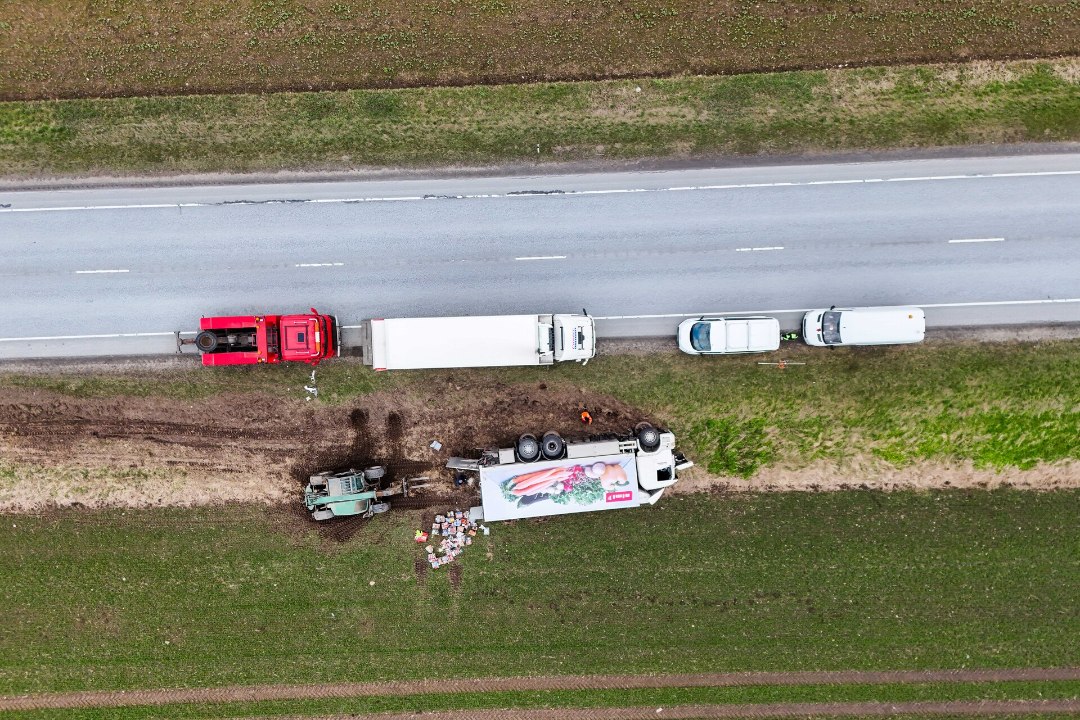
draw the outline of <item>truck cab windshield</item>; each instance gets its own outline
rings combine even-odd
[[[826,344],[837,344],[841,342],[840,329],[840,322],[841,312],[837,311],[830,311],[823,314],[821,329],[822,333],[822,341]]]

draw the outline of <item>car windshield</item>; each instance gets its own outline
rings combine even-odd
[[[694,323],[690,335],[691,345],[696,351],[703,352],[711,351],[710,336],[711,323],[705,322]]]
[[[840,320],[841,312],[838,311],[824,312],[821,326],[822,336],[822,341],[826,344],[837,344],[841,342],[840,329]]]

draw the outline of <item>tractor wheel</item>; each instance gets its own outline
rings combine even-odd
[[[523,434],[518,440],[515,448],[518,459],[523,462],[531,462],[537,460],[540,456],[541,452],[541,448],[534,435],[528,434]]]
[[[212,352],[217,348],[219,341],[217,336],[214,332],[208,331],[201,331],[196,335],[195,344],[199,351],[206,353]]]
[[[541,445],[543,455],[545,459],[554,460],[561,458],[565,450],[565,443],[559,434],[553,431],[549,431],[543,435]]]
[[[333,511],[326,509],[322,509],[320,510],[316,510],[312,512],[312,516],[314,520],[319,521],[323,521],[331,519],[335,517]]]
[[[370,506],[369,513],[374,514],[382,513],[387,512],[390,508],[390,503],[375,503]]]
[[[372,481],[381,479],[386,473],[386,466],[373,466],[365,469],[364,474],[365,478]]]

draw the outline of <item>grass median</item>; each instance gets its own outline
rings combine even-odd
[[[417,517],[406,511],[378,517],[341,544],[321,540],[289,510],[230,505],[219,508],[56,512],[42,516],[5,516],[0,536],[0,599],[10,618],[0,635],[0,693],[151,687],[548,674],[649,673],[758,670],[1077,666],[1076,586],[1080,582],[1075,533],[1080,493],[952,492],[887,494],[858,492],[669,498],[657,507],[499,525],[465,553],[456,572],[421,571],[421,548],[411,541]]]
[[[422,167],[510,163],[543,165],[548,162],[707,157],[723,154],[766,154],[1032,141],[1080,140],[1080,57],[1053,60],[812,71],[705,77],[441,88],[0,103],[0,177],[103,174],[331,170],[371,167]]]

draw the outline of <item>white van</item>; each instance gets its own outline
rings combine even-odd
[[[678,329],[678,345],[681,351],[690,354],[722,354],[768,352],[778,350],[780,343],[780,328],[778,318],[755,316],[753,317],[725,317],[714,318],[704,317],[682,321]]]
[[[925,332],[925,312],[919,307],[880,307],[838,308],[834,307],[826,309],[817,309],[807,312],[803,318],[802,333],[807,344],[814,346],[904,344],[922,342]]]

